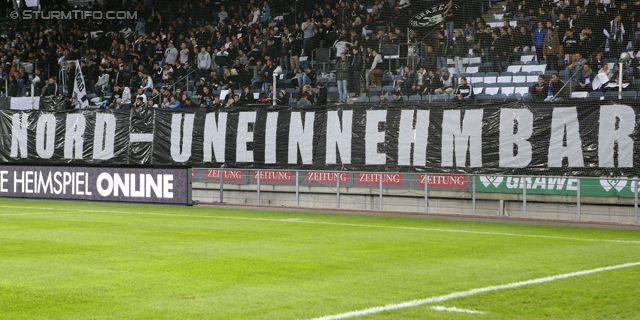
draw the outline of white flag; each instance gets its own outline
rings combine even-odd
[[[74,81],[74,90],[72,98],[72,104],[78,109],[84,109],[88,108],[89,103],[87,97],[85,83],[81,69],[79,61],[76,61],[76,73]]]

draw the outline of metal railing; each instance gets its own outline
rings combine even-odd
[[[484,216],[505,216],[532,219],[546,219],[576,221],[588,221],[631,224],[639,224],[638,195],[638,178],[598,178],[543,176],[500,176],[400,173],[275,170],[210,169],[199,168],[193,170],[194,201],[205,203],[249,204],[263,206],[277,206],[350,210],[363,210],[441,214],[460,214]]]
[[[185,83],[186,87],[186,91],[188,91],[189,86],[188,81],[189,83],[189,76],[194,73],[199,69],[195,69],[190,72],[181,78],[176,81],[171,85],[168,85],[167,88],[170,89],[170,92],[175,92],[175,86],[179,84],[182,80],[186,79]],[[160,103],[162,103],[163,95],[163,90],[159,90],[161,91],[156,95],[150,98],[150,102],[148,102],[149,106],[152,106],[151,102],[153,102],[155,98],[160,97]]]

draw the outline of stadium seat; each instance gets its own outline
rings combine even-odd
[[[512,82],[515,83],[526,83],[527,81],[527,75],[519,75],[516,73],[512,78]]]
[[[500,100],[498,101],[502,100],[502,101],[506,99],[507,97],[506,95],[502,94],[498,93],[500,94],[497,94],[493,95],[492,101],[493,100]]]
[[[512,65],[507,67],[507,71],[510,72],[516,73],[521,71],[522,65]]]
[[[381,88],[376,86],[377,87],[370,87],[368,91],[368,96],[376,96],[381,92]]]
[[[433,95],[429,94],[426,94],[422,96],[422,101],[429,101],[429,102],[433,99]]]
[[[449,99],[449,95],[447,94],[440,94],[438,95],[434,95],[432,101],[433,102],[439,102],[448,101]]]
[[[418,95],[411,95],[408,100],[411,101],[421,101],[422,99],[422,97]]]
[[[330,87],[326,90],[329,92],[338,92],[338,88],[336,87]]]
[[[511,83],[512,81],[512,76],[498,76],[497,79],[497,83]]]
[[[383,86],[381,89],[382,92],[394,91],[395,89],[395,87],[391,85],[385,85],[387,86]]]
[[[538,61],[532,60],[525,62],[525,65],[537,65],[539,64]]]
[[[571,98],[587,98],[588,96],[588,92],[584,91],[579,91],[575,92],[572,92],[571,94]]]
[[[492,99],[492,95],[488,94],[479,94],[475,96],[478,101],[490,101]]]
[[[622,97],[626,99],[629,98],[635,99],[637,96],[637,92],[635,91],[623,91],[622,93]]]
[[[513,86],[502,86],[499,93],[508,95],[516,93],[515,92],[515,87]]]
[[[520,57],[520,59],[523,63],[527,63],[526,62],[534,60],[536,57],[536,55],[524,55]]]
[[[514,92],[514,93],[519,94],[523,96],[528,93],[529,93],[530,88],[531,87],[526,84],[525,85],[527,86],[519,86],[515,87]]]
[[[361,103],[365,103],[369,102],[369,97],[365,96],[359,96],[356,101],[356,102]]]
[[[492,72],[493,70],[493,63],[491,62],[485,62],[482,66],[480,71],[483,72]]]
[[[607,91],[604,96],[605,100],[614,100],[618,99],[618,91]]]
[[[500,73],[500,76],[513,76],[514,74],[514,72],[506,71],[504,71]]]
[[[597,100],[602,100],[600,99],[604,98],[604,94],[602,92],[598,91],[594,92],[589,92],[588,95],[588,99]]]
[[[530,93],[526,93],[522,95],[522,100],[529,101],[533,101],[533,97],[532,96]]]
[[[485,87],[486,86],[473,85],[473,90],[475,95],[481,94],[484,93]]]
[[[510,64],[513,66],[521,66],[525,64],[523,61],[514,61]]]
[[[507,95],[505,101],[516,101],[520,99],[521,99],[521,95],[514,93],[512,93]]]
[[[483,80],[484,83],[488,84],[492,84],[497,83],[497,77],[495,76],[485,76]]]
[[[530,83],[536,83],[538,80],[538,75],[534,75],[536,74],[532,75],[528,75],[527,78],[527,82]]]
[[[498,94],[500,90],[500,86],[495,84],[493,84],[487,86],[484,91],[484,94],[493,95]]]
[[[480,67],[467,67],[465,71],[467,73],[475,73],[479,72]]]
[[[470,83],[474,84],[479,83],[484,83],[484,75],[486,74],[478,72],[480,73],[475,74],[474,76],[470,77],[467,78],[469,82]]]

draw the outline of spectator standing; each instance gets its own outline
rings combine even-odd
[[[340,60],[336,64],[336,73],[338,89],[339,97],[339,102],[346,102],[348,97],[348,88],[347,90],[349,75],[349,70],[350,66],[347,60],[346,53],[342,52],[340,56]]]
[[[173,65],[176,61],[176,59],[179,53],[177,49],[173,46],[173,41],[170,41],[167,46],[167,49],[165,50],[163,62],[166,64]]]
[[[532,42],[536,50],[537,60],[540,61],[544,58],[544,54],[543,50],[544,44],[544,40],[546,33],[546,29],[543,28],[543,24],[542,22],[538,22],[537,26],[539,27],[533,32],[532,37]]]
[[[311,38],[315,35],[316,27],[315,23],[313,22],[311,18],[308,17],[305,22],[302,23],[301,28],[303,32],[303,51],[304,49],[306,55],[310,55],[310,53],[306,51],[308,49],[307,45]]]
[[[378,54],[377,49],[373,49],[371,52],[373,59],[372,65],[368,72],[371,84],[371,86],[377,86],[382,87],[382,76],[384,75],[384,71],[382,65],[383,61],[382,56]]]
[[[363,66],[362,54],[360,52],[357,47],[352,47],[352,57],[349,72],[350,75],[348,83],[351,87],[351,92],[355,92],[355,97],[359,97],[360,89],[360,78]]]

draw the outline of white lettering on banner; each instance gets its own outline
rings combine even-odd
[[[533,190],[537,189],[546,190],[561,190],[576,191],[578,179],[557,178],[551,177],[547,178],[543,177],[527,178],[524,179],[519,177],[505,177],[506,184],[505,185],[507,189],[518,189],[522,190],[525,186],[525,181],[528,190]],[[493,184],[494,187],[498,188],[502,181]],[[485,188],[489,186],[489,184],[485,184]],[[482,179],[487,177],[479,177]]]
[[[622,105],[609,105],[607,106],[601,106],[600,110],[598,154],[599,167],[615,167],[614,161],[615,145],[618,144],[618,163],[617,167],[633,167],[633,157],[634,141],[630,136],[635,129],[635,122],[636,116],[634,110],[630,106]]]
[[[171,139],[171,150],[170,150],[173,161],[178,162],[187,162],[191,157],[192,142],[195,114],[191,113],[185,113],[187,114],[172,114]],[[184,115],[184,125],[182,122],[183,115]]]
[[[9,175],[9,171],[3,171],[0,171],[0,192],[7,193],[8,191],[6,184],[7,184],[8,180],[7,176]]]
[[[76,103],[79,109],[84,109],[88,108],[89,102],[86,93],[85,83],[81,68],[76,68],[76,72],[74,84],[74,90],[72,96],[72,102],[75,107]],[[80,66],[80,62],[76,60],[76,66]]]
[[[582,148],[582,141],[579,132],[579,125],[576,107],[566,107],[564,108],[554,108],[552,118],[550,143],[548,157],[548,167],[561,167],[564,158],[568,158],[568,167],[584,167],[584,162]],[[566,147],[565,144],[565,134],[566,136]]]
[[[466,156],[468,150],[470,155],[470,167],[482,167],[482,131],[483,109],[479,110],[466,110],[461,127],[460,120],[460,110],[445,110],[443,114],[441,155],[442,161],[441,165],[444,167],[453,167],[453,156],[455,151],[456,167],[466,167]]]
[[[313,141],[315,112],[306,112],[305,115],[304,127],[302,124],[302,112],[291,112],[288,151],[288,164],[297,164],[298,149],[299,149],[302,161],[302,164],[313,164]]]
[[[223,180],[236,181],[242,181],[244,177],[243,174],[243,170],[231,170],[227,169],[223,170],[211,169],[207,169],[205,172],[206,176],[204,177],[208,180],[219,180],[220,178],[220,171],[224,172],[223,173]]]
[[[53,114],[42,114],[38,120],[36,132],[36,151],[39,157],[43,159],[49,159],[53,156],[55,147],[55,139],[56,119]]]
[[[253,131],[249,131],[249,123],[255,123],[256,119],[256,112],[240,112],[239,115],[237,132],[236,147],[236,162],[243,163],[254,163],[254,158],[253,151],[248,149],[248,143],[253,142],[254,136]]]
[[[386,153],[378,153],[378,146],[385,143],[385,131],[379,131],[379,123],[386,123],[387,111],[385,110],[368,110],[366,113],[366,122],[365,145],[365,161],[366,165],[382,165],[386,164]]]
[[[429,174],[427,182],[428,186],[432,187],[453,188],[466,188],[467,184],[467,177],[463,175],[447,175]],[[423,174],[418,176],[418,186],[424,186],[425,182],[425,175]]]
[[[114,150],[116,126],[116,119],[113,114],[97,113],[96,118],[94,139],[93,152],[93,160],[107,160],[113,158],[114,154]]]
[[[305,182],[310,183],[310,182],[323,183],[333,183],[333,184],[337,183],[338,175],[341,184],[347,184],[348,182],[349,173],[345,172],[328,172],[315,171],[306,173]]]
[[[357,176],[357,181],[356,179],[357,184],[374,185],[380,184],[380,180],[382,177],[382,185],[389,185],[398,186],[402,185],[402,174],[388,173],[382,173],[384,174],[376,173],[358,173]]]
[[[85,131],[86,125],[86,120],[83,114],[67,114],[66,121],[66,126],[64,148],[64,159],[83,159],[84,141],[83,135]]]
[[[171,174],[157,174],[155,178],[150,174],[111,174],[107,172],[103,172],[97,177],[96,184],[98,194],[103,197],[120,196],[121,193],[123,197],[131,197],[164,198],[169,199],[173,198],[173,186],[174,176]],[[136,184],[138,187],[136,190]]]
[[[207,113],[204,128],[203,158],[203,162],[207,163],[208,162],[225,162],[226,142],[227,116],[227,112],[220,112],[218,115],[218,119],[216,124],[216,113]],[[213,156],[215,156],[215,161],[214,161]]]
[[[326,149],[326,164],[337,164],[337,152],[339,149],[341,162],[343,164],[351,164],[352,134],[353,110],[342,110],[342,123],[338,111],[328,111],[327,114]]]
[[[531,136],[533,132],[533,116],[532,112],[526,109],[501,109],[500,120],[499,163],[500,167],[517,168],[524,168],[532,161],[532,145],[528,140]],[[514,152],[514,146],[517,146],[517,152]]]
[[[273,171],[265,170],[260,172],[260,182],[293,182],[293,175],[291,171]],[[258,171],[253,171],[252,177],[253,181],[257,181]]]
[[[52,172],[45,174],[39,171],[14,171],[13,176],[13,193],[36,194],[50,194],[93,195],[89,188],[89,175],[85,172],[54,172],[52,181]],[[5,185],[8,180],[4,177],[9,173],[4,171],[0,173],[0,192],[8,192]],[[54,188],[54,183],[58,187]]]
[[[401,115],[398,142],[398,165],[404,166],[408,166],[412,165],[410,160],[411,158],[411,147],[413,144],[413,166],[426,166],[426,157],[428,138],[429,118],[430,114],[430,110],[418,110],[415,128],[413,128],[414,112],[413,110],[402,110]]]
[[[28,136],[27,132],[29,119],[29,113],[14,113],[12,119],[12,138],[11,151],[10,156],[13,158],[19,157],[22,158],[28,158]]]
[[[266,125],[265,132],[265,163],[272,164],[277,162],[276,150],[277,144],[277,125],[279,114],[278,112],[269,112],[267,115]]]

